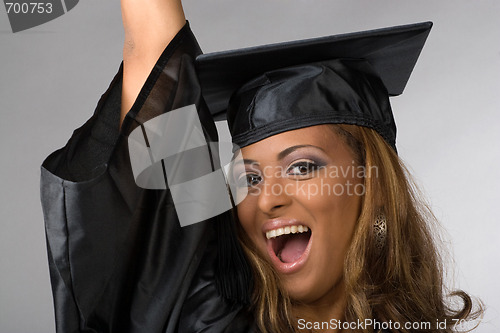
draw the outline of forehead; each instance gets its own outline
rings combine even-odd
[[[328,154],[338,153],[345,150],[346,146],[342,140],[331,125],[327,124],[322,124],[289,131],[277,134],[242,148],[241,151],[244,158],[249,158],[256,159],[276,156],[277,154],[290,147],[306,145],[313,149],[316,147]]]

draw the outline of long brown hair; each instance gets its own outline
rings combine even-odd
[[[482,316],[483,309],[480,301],[474,312],[472,298],[462,290],[447,292],[443,281],[444,271],[439,238],[436,219],[420,196],[407,170],[396,153],[375,130],[360,125],[331,125],[331,129],[351,148],[358,164],[365,167],[365,193],[360,214],[344,264],[344,277],[347,299],[344,321],[351,322],[358,320],[375,319],[379,322],[391,322],[401,324],[400,332],[437,332],[442,333],[455,332],[455,324]],[[254,276],[253,309],[256,322],[261,332],[298,332],[292,309],[292,302],[281,285],[278,275],[273,268],[258,252],[240,227],[237,234],[251,264]],[[386,236],[382,245],[378,242],[374,222],[381,213],[386,216]],[[405,329],[404,323],[429,323],[425,329]],[[453,308],[451,300],[457,298],[462,301]],[[366,327],[359,332],[373,332],[373,327]]]

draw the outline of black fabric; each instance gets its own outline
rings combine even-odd
[[[51,154],[42,165],[41,194],[46,230],[50,273],[54,299],[57,332],[148,332],[250,332],[254,330],[251,318],[238,304],[230,304],[219,295],[215,286],[214,265],[217,249],[214,227],[216,222],[211,220],[180,228],[169,190],[148,190],[137,187],[132,174],[126,136],[139,125],[165,112],[195,103],[208,140],[216,142],[216,130],[210,115],[202,104],[200,89],[194,67],[194,59],[201,51],[187,23],[166,48],[148,78],[118,133],[122,72],[121,67],[106,93],[102,97],[93,116],[75,132],[65,147]]]
[[[268,137],[286,131],[309,126],[332,123],[353,124],[373,128],[395,149],[396,129],[388,97],[401,94],[404,89],[423,47],[432,26],[431,22],[421,23],[297,41],[266,45],[197,56],[196,64],[202,86],[203,95],[215,119],[223,119],[227,117],[234,143],[240,148]]]
[[[369,62],[381,78],[391,96],[396,96],[402,93],[423,47],[432,26],[432,21],[413,24],[351,33],[265,45],[200,55],[196,60],[196,66],[203,90],[203,94],[211,112],[217,120],[224,118],[229,99],[238,88],[254,78],[266,72],[282,68],[289,67],[335,59],[363,59]]]
[[[240,147],[244,147],[273,135],[287,131],[320,124],[337,123],[352,124],[374,128],[395,150],[396,128],[389,100],[389,96],[384,84],[368,62],[361,60],[335,60],[285,68],[267,72],[246,84],[236,92],[228,105],[228,122],[234,143]]]

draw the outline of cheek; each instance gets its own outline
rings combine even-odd
[[[323,219],[328,218],[336,220],[348,220],[357,219],[360,213],[363,190],[361,189],[362,185],[357,179],[334,179],[322,178],[310,185],[311,190],[302,195],[301,201],[307,207],[311,214]]]
[[[330,222],[328,225],[329,227],[327,233],[331,239],[335,239],[344,252],[345,252],[350,242],[356,224],[361,212],[361,207],[362,197],[352,193],[347,194],[330,196],[330,206],[325,208],[323,211],[325,219],[328,218]]]
[[[249,236],[251,240],[255,242],[255,237],[257,236],[258,228],[255,217],[255,212],[256,212],[254,200],[249,196],[243,200],[240,204],[238,204],[236,209],[239,222],[247,235]]]
[[[332,180],[329,185],[336,186],[337,189],[344,188],[344,193],[336,192],[324,193],[309,201],[309,209],[317,223],[316,227],[318,232],[317,236],[319,251],[322,251],[324,256],[322,260],[330,264],[335,263],[334,267],[329,267],[337,271],[342,265],[345,254],[350,244],[355,227],[360,214],[361,208],[362,197],[352,192],[348,192],[347,180],[343,179],[341,184],[336,180]],[[350,184],[353,184],[353,180],[349,180]]]

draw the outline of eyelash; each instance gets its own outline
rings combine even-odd
[[[323,165],[317,163],[311,160],[303,160],[294,163],[287,168],[286,172],[287,176],[290,176],[300,178],[307,176],[323,167]],[[259,173],[253,172],[247,172],[240,175],[236,180],[238,187],[254,187],[258,185],[262,181],[262,177]],[[304,168],[305,166],[306,170],[303,170],[303,173],[294,173],[290,172],[295,168]]]
[[[259,174],[255,173],[244,173],[237,179],[237,183],[239,187],[253,187],[257,185],[257,183],[252,183],[249,180],[250,177],[255,177],[259,179],[256,181],[260,182],[262,181],[262,177]],[[243,182],[244,180],[244,184],[242,184]]]
[[[296,176],[305,176],[313,172],[318,170],[323,167],[323,166],[311,160],[304,160],[293,163],[287,170],[287,175]],[[295,168],[304,168],[305,166],[306,170],[302,170],[306,173],[290,173],[289,171]]]

